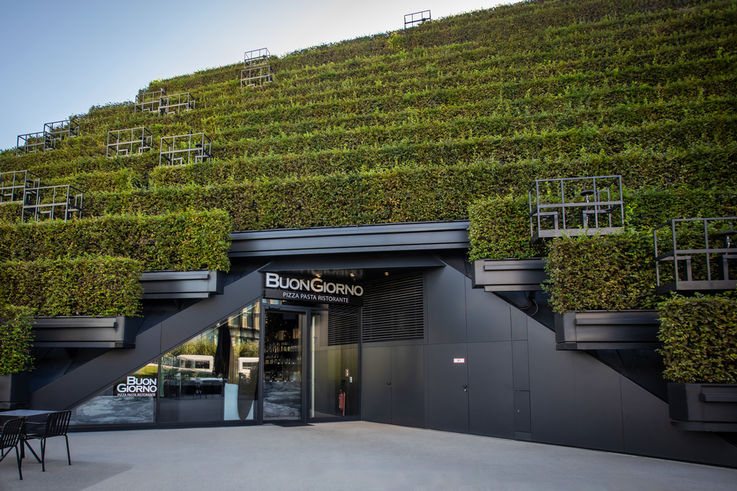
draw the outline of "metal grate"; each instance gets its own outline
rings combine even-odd
[[[359,307],[347,305],[331,304],[328,308],[328,346],[354,344],[358,344],[359,320]]]
[[[424,323],[423,278],[422,273],[416,273],[398,278],[385,280],[373,283],[367,289],[364,299],[362,341],[367,342],[390,341],[416,339],[424,339]]]

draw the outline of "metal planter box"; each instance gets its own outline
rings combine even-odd
[[[218,271],[156,271],[154,272],[144,272],[140,280],[143,287],[143,300],[168,299],[198,299],[207,298],[215,294],[222,294],[224,275]]]
[[[602,350],[625,349],[652,349],[660,346],[657,337],[660,324],[657,311],[653,310],[631,310],[629,311],[570,311],[555,317],[556,349],[561,350]]]
[[[548,279],[543,258],[538,258],[526,259],[491,260],[487,259],[474,261],[473,276],[473,286],[477,288],[483,287],[486,292],[531,291],[541,290],[541,284]]]
[[[35,318],[32,323],[34,338],[34,347],[41,348],[131,348],[135,346],[135,340],[142,318],[116,317],[55,317],[53,318]]]
[[[669,411],[671,420],[681,429],[688,431],[737,432],[737,384],[669,383],[668,388]]]
[[[0,410],[7,410],[27,408],[30,394],[29,389],[29,376],[27,372],[12,374],[0,375]]]

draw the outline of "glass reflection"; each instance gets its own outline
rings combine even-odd
[[[155,422],[155,404],[158,376],[158,362],[153,362],[120,380],[99,394],[72,409],[71,425],[137,424],[151,424]]]
[[[254,420],[256,416],[258,369],[258,355],[260,332],[259,302],[246,307],[240,312],[162,356],[161,363],[162,382],[159,405],[159,422],[195,422],[241,420]]]

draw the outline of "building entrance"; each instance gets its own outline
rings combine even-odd
[[[304,331],[307,313],[272,309],[267,309],[265,313],[265,323],[263,385],[263,412],[264,420],[300,420],[304,419],[303,403],[304,399],[303,375],[304,371]]]

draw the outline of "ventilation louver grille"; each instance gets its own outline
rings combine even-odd
[[[398,340],[423,339],[424,333],[423,276],[418,273],[394,279],[386,280],[369,285],[364,296],[363,323],[363,342],[394,341]]]
[[[359,308],[355,306],[335,305],[330,304],[328,310],[328,345],[333,346],[337,345],[358,344],[359,319]]]

